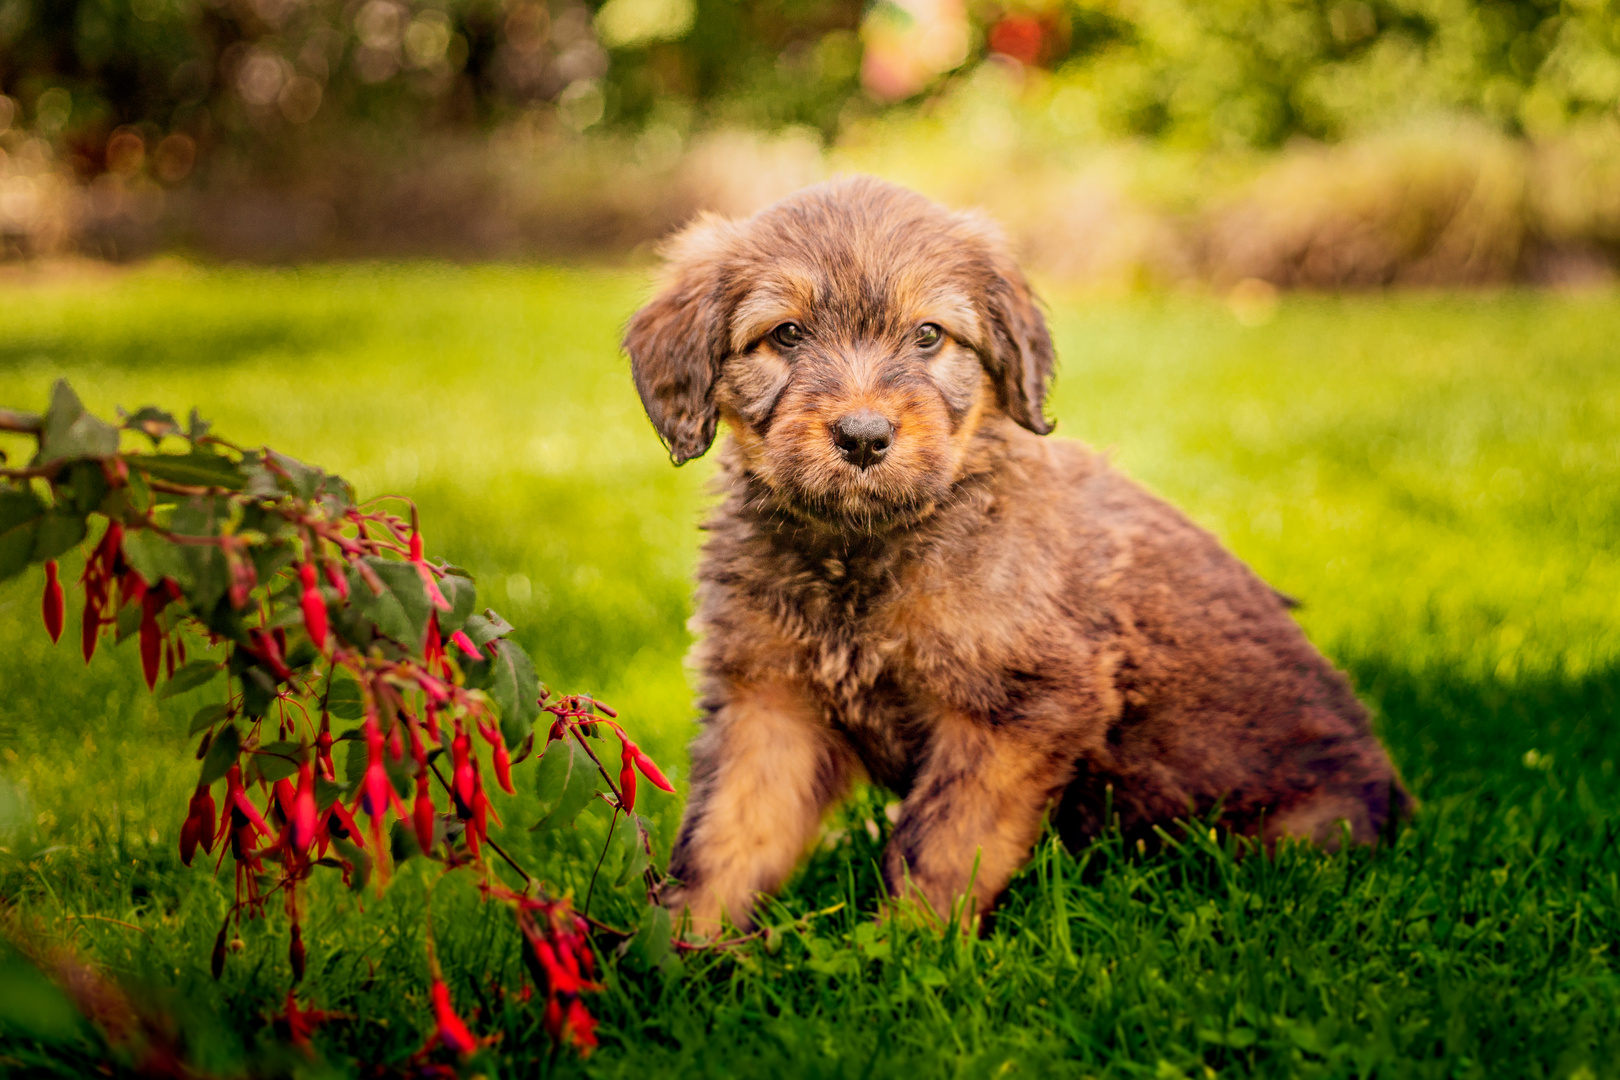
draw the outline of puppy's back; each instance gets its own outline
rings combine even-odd
[[[1073,549],[1075,604],[1108,627],[1094,648],[1118,650],[1115,678],[1122,706],[1101,748],[1087,754],[1070,796],[1098,804],[1067,806],[1070,827],[1089,833],[1099,826],[1109,783],[1122,824],[1139,828],[1223,806],[1223,819],[1240,831],[1303,836],[1332,845],[1341,819],[1349,822],[1354,840],[1372,843],[1391,816],[1403,813],[1409,800],[1346,677],[1313,647],[1290,614],[1288,602],[1202,528],[1076,443],[1049,442],[1048,490],[1036,495]]]

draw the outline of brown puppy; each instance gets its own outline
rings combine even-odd
[[[645,408],[677,464],[706,452],[722,419],[729,428],[720,463],[725,500],[708,524],[694,619],[705,729],[694,744],[691,795],[671,863],[670,906],[688,906],[696,929],[747,923],[757,894],[777,889],[815,838],[823,813],[863,774],[904,796],[885,866],[890,889],[945,912],[971,888],[970,905],[986,912],[1028,855],[1049,807],[1074,842],[1101,831],[1109,800],[1128,836],[1219,806],[1226,826],[1270,840],[1287,834],[1332,844],[1345,821],[1354,840],[1370,843],[1408,799],[1345,678],[1305,640],[1281,597],[1203,531],[1078,443],[1049,440],[1041,406],[1054,355],[1042,314],[993,224],[861,177],[809,188],[743,222],[704,218],[673,239],[665,289],[633,317],[624,342]]]

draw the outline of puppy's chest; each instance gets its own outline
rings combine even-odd
[[[939,677],[942,670],[968,671],[963,657],[953,656],[955,644],[971,649],[970,642],[954,640],[941,624],[937,605],[918,600],[930,592],[900,567],[855,564],[812,576],[798,576],[797,586],[780,592],[783,631],[800,655],[799,666],[827,707],[833,723],[847,736],[876,780],[904,792],[940,711],[942,692],[948,693],[950,680]]]

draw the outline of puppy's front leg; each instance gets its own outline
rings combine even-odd
[[[960,914],[965,925],[989,910],[1012,876],[1027,860],[1048,805],[1071,777],[1074,758],[1013,729],[994,728],[955,713],[942,718],[935,731],[928,757],[902,806],[896,829],[885,852],[885,875],[891,896],[924,900],[940,920],[949,918],[952,906],[971,891],[971,901]]]
[[[713,935],[724,916],[740,927],[748,927],[755,895],[776,890],[786,879],[817,832],[824,810],[847,792],[855,763],[846,742],[826,724],[821,709],[799,688],[782,685],[728,687],[721,692],[723,703],[709,714],[707,728],[692,746],[692,787],[680,833],[671,857],[670,873],[681,883],[662,898],[676,912],[688,908],[695,931]]]

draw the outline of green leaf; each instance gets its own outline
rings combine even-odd
[[[211,423],[202,420],[197,409],[193,407],[189,414],[188,428],[186,434],[188,438],[194,442],[206,436],[211,429]]]
[[[221,702],[201,707],[192,717],[187,730],[188,736],[212,726],[229,715],[229,707]]]
[[[216,677],[223,670],[217,661],[195,660],[176,671],[157,696],[162,700],[204,685]]]
[[[192,584],[188,567],[177,546],[154,531],[147,529],[127,529],[123,538],[122,549],[125,561],[149,583],[155,584],[166,577],[173,578],[184,588]]]
[[[83,516],[58,510],[48,513],[39,521],[31,561],[42,563],[72,549],[85,539],[87,532],[87,522]]]
[[[351,602],[375,625],[379,633],[401,644],[414,653],[419,652],[422,646],[429,616],[433,609],[416,567],[406,562],[392,561],[376,557],[367,557],[366,562],[382,582],[384,589],[381,595],[374,595],[357,572],[351,572],[350,583]]]
[[[155,448],[164,436],[181,434],[181,430],[173,415],[154,406],[149,405],[141,408],[134,413],[124,418],[123,427],[127,430],[138,431],[148,436]]]
[[[354,871],[351,876],[350,885],[353,892],[361,892],[369,882],[372,869],[372,859],[366,851],[351,841],[334,837],[332,842],[333,848],[341,857],[352,864]]]
[[[307,756],[308,748],[304,743],[292,741],[277,741],[262,746],[252,754],[248,767],[244,770],[249,780],[259,778],[271,782],[295,775],[300,762]]]
[[[668,909],[660,905],[651,905],[643,911],[632,946],[639,954],[648,968],[656,967],[670,951],[672,932],[672,918]]]
[[[330,781],[317,774],[315,781],[316,804],[319,811],[323,811],[338,799],[346,796],[351,789],[350,785]]]
[[[231,766],[235,764],[241,748],[240,732],[233,723],[222,728],[214,736],[202,765],[200,784],[210,784],[224,776]]]
[[[364,696],[358,682],[350,676],[342,675],[334,677],[327,698],[327,711],[333,716],[343,719],[353,720],[363,718],[365,710]]]
[[[465,631],[474,644],[481,649],[489,642],[505,636],[513,631],[513,627],[491,609],[487,609],[483,615],[474,615],[467,617],[464,627]]]
[[[618,868],[613,880],[614,886],[621,888],[639,880],[650,864],[646,849],[642,841],[643,819],[631,814],[627,821],[620,823],[614,832],[614,846],[620,853],[617,858]]]
[[[500,709],[502,737],[508,749],[515,749],[529,734],[540,711],[538,701],[538,680],[529,657],[519,646],[507,640],[496,639],[496,656],[479,661],[465,660],[466,684],[469,688],[485,690]]]
[[[277,695],[275,679],[263,669],[253,665],[242,670],[240,676],[243,688],[243,712],[248,716],[258,718],[266,716]]]
[[[85,1024],[79,1012],[66,995],[47,977],[7,943],[0,942],[0,1032],[5,1032],[8,1051],[13,1045],[19,1049],[35,1041],[73,1045],[83,1040]],[[18,1058],[7,1054],[8,1064],[18,1063],[21,1071],[27,1071]]]
[[[438,615],[440,630],[445,637],[463,628],[471,615],[476,604],[476,585],[471,578],[451,573],[439,580],[439,588],[451,607],[449,612],[440,611]]]
[[[278,480],[281,488],[306,500],[311,500],[320,489],[324,475],[320,469],[312,467],[286,455],[271,450],[267,456],[267,461],[279,471]]]
[[[247,484],[247,478],[234,462],[220,455],[204,451],[195,451],[182,455],[158,454],[125,454],[124,459],[133,470],[138,470],[151,478],[181,485],[239,490]]]
[[[69,479],[63,490],[70,491],[73,507],[81,517],[101,507],[109,491],[105,473],[98,462],[81,462],[73,465],[68,473]]]
[[[542,806],[549,808],[534,828],[554,829],[570,825],[595,795],[599,774],[594,763],[574,739],[570,737],[550,744],[540,758],[537,774],[537,790]]]
[[[344,773],[347,783],[353,790],[363,781],[368,762],[368,748],[362,736],[348,739],[344,765]]]
[[[80,400],[65,380],[58,380],[53,387],[51,405],[45,416],[39,452],[35,459],[36,465],[59,461],[110,457],[117,454],[119,436],[116,428],[87,412]]]
[[[226,592],[229,584],[228,570],[223,554],[216,546],[188,545],[174,545],[174,557],[183,569],[175,578],[184,588],[193,607],[203,610],[211,609]],[[231,519],[232,505],[227,497],[195,497],[176,507],[170,521],[170,529],[177,534],[195,537],[216,537]]]
[[[142,605],[137,603],[128,603],[117,614],[115,622],[115,644],[120,644],[138,631],[142,616]]]
[[[410,858],[421,855],[422,851],[413,827],[404,821],[396,820],[392,826],[390,836],[390,846],[393,862],[397,866]]]
[[[28,564],[35,547],[38,528],[47,511],[46,504],[28,487],[8,487],[0,489],[0,582],[19,574]]]

